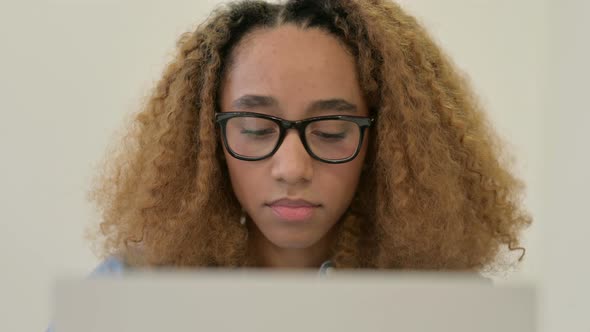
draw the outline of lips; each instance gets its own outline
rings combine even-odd
[[[287,198],[274,201],[268,205],[276,216],[283,220],[288,221],[304,221],[310,219],[317,208],[320,207],[320,204],[316,204],[302,199],[285,199]]]

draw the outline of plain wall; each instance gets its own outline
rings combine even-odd
[[[548,51],[549,57],[548,67],[543,70],[549,78],[543,92],[547,102],[546,116],[543,139],[539,142],[543,145],[545,167],[543,187],[543,205],[539,211],[542,218],[539,225],[541,246],[539,250],[543,264],[538,277],[542,285],[541,322],[546,331],[590,331],[589,312],[590,282],[590,217],[588,211],[589,204],[590,172],[590,108],[588,98],[590,70],[590,38],[588,34],[590,30],[590,2],[582,0],[552,1],[548,10],[546,29],[549,37]]]
[[[42,331],[49,320],[52,281],[59,275],[86,275],[98,262],[84,237],[84,230],[97,219],[96,213],[86,199],[86,193],[107,146],[131,112],[136,111],[174,52],[175,42],[181,33],[191,29],[205,17],[218,1],[148,1],[35,0],[0,2],[0,38],[1,42],[0,81],[1,110],[0,127],[0,258],[2,262],[0,331]],[[589,121],[585,92],[590,54],[584,31],[590,31],[588,20],[589,3],[584,1],[488,0],[402,0],[402,4],[423,22],[460,68],[468,73],[500,134],[508,141],[517,160],[517,171],[528,185],[527,204],[536,221],[526,233],[527,256],[524,263],[510,275],[497,278],[499,282],[530,281],[540,285],[539,322],[541,331],[588,331],[589,325],[581,320],[588,307],[581,301],[589,295],[589,270],[580,253],[589,253],[590,226],[584,208],[588,195],[585,190],[590,162],[586,146],[590,136],[583,130]]]

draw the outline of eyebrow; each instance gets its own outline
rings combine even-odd
[[[357,106],[341,98],[331,98],[333,99],[318,100],[311,103],[306,109],[306,113],[310,115],[324,111],[335,111],[349,113],[357,113]],[[258,108],[275,108],[279,112],[279,102],[274,97],[258,95],[244,95],[232,102],[233,108],[237,110],[248,111]]]
[[[251,95],[244,95],[237,99],[232,102],[233,108],[240,110],[249,110],[257,108],[267,108],[271,107],[278,108],[278,101],[274,98],[269,96]]]
[[[357,113],[357,106],[343,99],[335,98],[334,99],[320,100],[314,102],[308,107],[306,111],[308,114],[321,112],[322,111],[328,111],[332,110],[341,112],[352,113]]]

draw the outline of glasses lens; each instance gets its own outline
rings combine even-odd
[[[262,157],[270,153],[275,147],[279,138],[280,132],[279,126],[271,120],[260,118],[244,116],[245,117],[235,117],[228,120],[226,126],[226,139],[230,149],[235,153],[248,158],[257,158]]]
[[[308,145],[312,152],[320,158],[328,160],[336,160],[345,159],[353,156],[357,149],[360,141],[360,128],[356,123],[344,120],[321,120],[310,123],[306,128],[305,134]]]

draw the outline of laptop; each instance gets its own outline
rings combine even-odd
[[[54,295],[54,332],[149,332],[240,331],[272,332],[333,331],[343,332],[376,331],[498,332],[531,332],[535,330],[535,289],[527,285],[494,287],[491,282],[468,275],[456,274],[369,272],[336,272],[325,278],[319,278],[316,273],[247,271],[201,270],[177,272],[136,272],[123,277],[110,277],[95,279],[64,279],[57,282]]]

